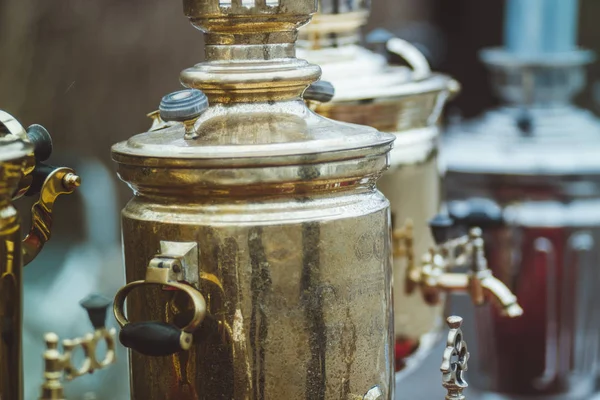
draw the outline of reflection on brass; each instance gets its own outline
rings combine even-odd
[[[406,276],[406,284],[407,292],[411,293],[419,287],[426,301],[432,304],[437,304],[440,300],[443,293],[458,292],[468,292],[472,301],[476,305],[481,305],[490,300],[499,309],[502,314],[511,318],[520,316],[524,313],[517,301],[516,296],[499,280],[493,276],[492,272],[488,267],[484,252],[484,244],[479,227],[471,229],[469,234],[444,242],[432,248],[423,257],[420,265],[414,264],[412,247],[413,239],[411,235],[412,223],[409,223],[402,228],[394,232],[395,246],[394,254],[407,256],[409,261]],[[468,273],[455,273],[450,271],[461,267],[470,268]]]
[[[0,340],[0,399],[21,400],[23,396],[21,348],[22,326],[22,287],[21,268],[36,257],[50,236],[53,219],[52,211],[56,199],[59,195],[72,193],[81,181],[70,168],[54,168],[42,163],[50,156],[52,148],[50,136],[44,128],[35,124],[26,129],[11,115],[0,110],[0,330],[2,334]],[[26,238],[22,238],[20,218],[12,202],[26,194],[31,195],[39,193],[39,199],[32,208],[32,225]]]
[[[440,369],[442,373],[442,385],[447,391],[446,400],[465,400],[466,398],[463,394],[464,389],[468,388],[468,384],[464,378],[464,374],[468,369],[468,362],[470,355],[467,348],[467,345],[463,338],[463,334],[461,328],[463,321],[461,317],[456,316],[447,317],[447,324],[450,329],[447,340],[447,345],[444,352]]]
[[[88,298],[89,305],[85,301],[81,304],[87,309],[95,329],[93,333],[89,333],[81,337],[73,339],[66,339],[62,341],[63,353],[59,349],[59,337],[54,333],[47,333],[44,337],[47,348],[43,355],[45,365],[44,382],[41,386],[41,394],[38,400],[66,400],[63,391],[62,379],[72,380],[105,368],[116,362],[115,351],[115,340],[116,330],[113,328],[109,330],[103,325],[106,317],[106,312],[109,302],[105,302],[103,298],[94,295]],[[81,366],[74,365],[72,357],[78,346],[83,350],[84,356]],[[96,351],[98,344],[103,341],[106,343],[106,352],[103,359],[99,360]]]
[[[122,326],[120,342],[131,349],[131,398],[147,400],[346,399],[393,400],[393,337],[392,326],[389,203],[376,189],[376,182],[386,168],[394,137],[371,128],[335,122],[312,113],[303,102],[303,94],[320,76],[320,68],[295,57],[297,29],[308,22],[316,9],[315,0],[184,0],[184,9],[192,24],[205,33],[205,62],[184,70],[179,78],[187,89],[164,96],[159,106],[159,118],[172,126],[159,125],[112,147],[120,178],[136,192],[121,214],[127,285],[115,300],[115,314]],[[201,323],[189,326],[204,310],[197,304],[203,297],[207,310]],[[191,335],[190,342],[180,342]]]

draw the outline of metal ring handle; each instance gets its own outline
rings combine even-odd
[[[119,338],[123,345],[147,356],[168,356],[191,348],[193,337],[193,333],[200,325],[206,315],[206,303],[202,294],[190,286],[174,282],[145,280],[132,282],[118,291],[115,297],[113,308],[116,320],[122,328]],[[150,284],[165,285],[185,292],[193,302],[194,310],[194,315],[191,321],[183,328],[164,322],[151,321],[130,323],[125,316],[123,310],[126,297],[133,289]]]
[[[207,308],[205,299],[200,292],[188,285],[172,282],[165,283],[163,282],[149,282],[145,280],[131,282],[120,289],[115,296],[114,300],[113,309],[116,320],[121,328],[130,323],[124,314],[124,303],[126,298],[133,289],[146,285],[157,285],[173,287],[186,293],[192,301],[194,306],[194,316],[190,322],[183,328],[181,330],[188,333],[194,332],[200,325],[206,315]]]
[[[420,80],[425,79],[431,76],[431,69],[427,60],[423,54],[411,43],[402,39],[394,37],[387,41],[386,47],[389,52],[396,54],[403,58],[413,70],[412,78],[416,80]]]

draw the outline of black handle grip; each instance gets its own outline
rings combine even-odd
[[[80,302],[80,304],[87,312],[89,317],[92,324],[95,329],[101,329],[105,327],[107,311],[108,307],[112,302],[112,301],[98,294],[91,294]]]
[[[439,245],[451,239],[453,231],[454,224],[454,220],[444,213],[439,213],[434,218],[429,221],[429,226],[433,237],[435,242]]]
[[[137,352],[147,356],[154,356],[158,357],[171,355],[182,351],[181,342],[182,331],[175,326],[167,323],[155,321],[145,322],[133,322],[128,324],[123,327],[119,335],[120,342],[125,346]]]

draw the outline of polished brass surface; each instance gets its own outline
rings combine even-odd
[[[438,304],[444,293],[455,292],[467,292],[475,305],[481,305],[489,301],[497,307],[502,315],[513,318],[521,316],[523,312],[517,301],[516,296],[499,280],[493,276],[492,272],[488,267],[484,252],[484,244],[480,228],[472,228],[469,233],[458,238],[449,240],[432,248],[423,256],[421,264],[414,263],[413,250],[403,250],[409,261],[405,280],[407,290],[410,294],[420,287],[424,300],[432,304]],[[412,241],[410,224],[395,235],[395,240],[403,242],[400,249],[410,249]],[[468,267],[470,272],[464,273],[450,272],[457,267]]]
[[[133,188],[136,194],[121,214],[127,282],[138,282],[121,290],[115,302],[116,315],[126,334],[128,326],[153,321],[193,334],[191,344],[166,357],[150,357],[135,351],[131,353],[132,400],[253,399],[393,399],[390,231],[389,203],[374,186],[387,164],[393,136],[365,127],[336,123],[310,112],[301,98],[306,88],[320,77],[319,68],[295,57],[296,30],[317,10],[315,0],[246,1],[185,0],[185,12],[195,26],[205,32],[207,62],[184,71],[180,78],[185,86],[205,92],[211,106],[200,114],[165,127],[155,116],[152,130],[113,146],[113,158],[118,164],[119,176]],[[200,313],[193,300],[203,297],[208,311],[198,329],[187,325]],[[186,259],[165,248],[166,244],[193,252]],[[157,258],[169,262],[156,272]],[[121,306],[127,297],[127,321]],[[149,281],[168,285],[148,285]]]
[[[66,400],[62,382],[63,378],[69,381],[105,368],[116,362],[115,351],[116,330],[113,328],[109,330],[103,327],[81,337],[73,339],[66,339],[62,341],[63,353],[59,349],[59,337],[53,333],[47,333],[44,338],[47,348],[43,355],[45,365],[44,382],[41,386],[41,394],[38,400]],[[84,354],[84,358],[80,366],[74,365],[72,357],[77,348],[81,348]],[[96,351],[98,344],[103,341],[106,343],[106,352],[103,359],[99,360]]]
[[[52,212],[55,200],[59,195],[72,193],[75,187],[79,185],[79,178],[70,168],[59,168],[52,171],[41,185],[39,199],[32,208],[32,225],[28,235],[23,240],[20,218],[11,202],[29,191],[33,182],[36,165],[36,158],[34,147],[29,141],[26,131],[16,119],[0,109],[0,327],[3,333],[0,342],[0,399],[19,400],[23,398],[21,341],[22,333],[22,275],[21,268],[33,260],[50,237],[52,222]]]
[[[468,351],[466,342],[464,340],[461,328],[463,321],[461,317],[455,316],[447,317],[447,324],[450,329],[447,339],[447,345],[444,352],[440,369],[442,373],[442,383],[447,392],[445,400],[465,400],[466,398],[462,392],[468,387],[468,383],[464,380],[464,374],[468,369],[468,362],[470,355]]]

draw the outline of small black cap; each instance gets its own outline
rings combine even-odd
[[[208,109],[209,105],[207,97],[202,91],[195,89],[187,89],[168,94],[163,97],[160,103],[159,108],[161,118],[165,121],[178,121],[182,122],[196,118],[201,114]]]
[[[80,302],[80,304],[88,313],[90,320],[92,324],[95,329],[100,329],[105,327],[106,320],[107,310],[112,301],[103,296],[96,294],[92,294],[87,297]]]
[[[304,93],[303,97],[307,100],[314,101],[322,103],[326,103],[332,100],[334,96],[335,92],[334,86],[330,82],[324,81],[317,81],[309,86]]]
[[[443,243],[450,239],[451,232],[454,225],[454,220],[446,214],[440,213],[435,216],[429,223],[430,229],[435,241],[438,245]]]
[[[36,124],[29,126],[26,131],[27,136],[34,147],[34,151],[35,157],[38,162],[46,161],[50,157],[53,150],[53,146],[52,139],[49,133],[43,126]]]

